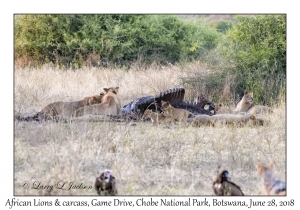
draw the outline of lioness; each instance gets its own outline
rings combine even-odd
[[[237,104],[237,108],[234,110],[232,111],[241,112],[246,112],[251,108],[254,106],[253,97],[253,93],[247,93],[249,92],[245,90],[244,93],[244,95],[240,102]]]
[[[217,103],[215,110],[217,114],[236,114],[236,112],[230,108],[228,107],[224,107],[220,102],[218,105]]]
[[[253,126],[254,125],[263,125],[263,121],[262,119],[258,119],[254,116],[256,115],[242,115],[224,114],[220,114],[218,115],[209,116],[205,115],[197,115],[192,122],[192,126],[196,126],[209,125],[215,126],[216,123],[227,124],[233,125],[240,126],[246,125],[250,120]]]
[[[249,112],[247,113],[252,114],[258,114],[269,113],[273,113],[272,109],[270,107],[261,105],[255,105],[247,111]]]
[[[193,127],[208,126],[215,126],[215,123],[216,119],[211,117],[212,116],[206,115],[196,115],[196,116],[192,121],[192,125]]]
[[[85,97],[83,100],[83,104],[84,102],[85,106],[89,106],[95,104],[100,104],[102,101],[102,99],[104,95],[103,91],[102,93],[101,91],[100,96],[99,95],[95,95],[90,97]]]
[[[100,95],[97,95],[89,97],[85,97],[83,100],[70,102],[66,102],[60,101],[49,104],[45,107],[42,110],[32,117],[32,119],[43,120],[55,119],[58,120],[60,116],[61,117],[66,117],[68,118],[72,116],[72,115],[78,108],[95,104],[100,103],[104,94],[100,92]]]
[[[162,104],[161,109],[162,107],[163,115],[166,116],[170,116],[173,122],[175,120],[181,123],[182,121],[185,125],[187,122],[188,117],[191,113],[191,115],[195,115],[194,114],[184,109],[175,108],[168,102],[162,100],[161,102]]]
[[[74,116],[79,117],[77,116],[82,116],[86,114],[99,115],[117,115],[121,114],[121,105],[119,95],[118,96],[119,87],[114,87],[112,88],[104,88],[105,93],[102,99],[102,103],[101,104],[97,104],[90,106],[85,106],[80,108],[76,110]]]
[[[237,108],[234,110],[232,111],[237,112],[246,112],[250,114],[257,114],[268,113],[272,113],[273,111],[268,106],[258,105],[254,105],[253,100],[253,93],[248,93],[245,89],[244,95],[241,101],[237,104]]]
[[[142,119],[145,119],[150,118],[152,122],[153,125],[157,125],[163,123],[171,124],[172,123],[172,119],[171,116],[165,116],[161,113],[153,112],[152,110],[148,109],[144,112],[144,113],[142,117]]]

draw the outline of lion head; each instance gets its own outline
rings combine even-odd
[[[111,87],[109,88],[104,88],[102,89],[106,92],[104,93],[106,94],[110,92],[113,93],[117,95],[119,90],[119,87]]]
[[[253,98],[253,93],[251,92],[250,94],[249,92],[245,90],[243,98],[245,102],[249,104],[253,104],[254,103]]]

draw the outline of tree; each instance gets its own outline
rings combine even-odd
[[[236,75],[236,82],[239,83],[237,91],[242,95],[244,88],[254,92],[255,100],[256,103],[260,102],[265,103],[271,102],[279,93],[280,89],[285,87],[286,75],[286,15],[255,15],[253,16],[240,16],[236,17],[236,23],[226,34],[225,39],[220,48],[230,64],[231,68],[229,70],[232,74]]]

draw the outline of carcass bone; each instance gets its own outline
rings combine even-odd
[[[122,109],[122,115],[129,116],[132,118],[139,118],[143,114],[146,109],[150,109],[154,111],[158,111],[161,112],[161,101],[168,101],[173,107],[185,109],[195,114],[195,115],[199,114],[203,114],[210,115],[215,114],[215,107],[213,103],[204,98],[204,97],[201,93],[198,97],[198,103],[194,104],[183,101],[185,92],[185,88],[173,88],[160,93],[155,96],[147,96],[139,98],[133,101],[126,105]],[[208,109],[204,109],[205,105],[208,105]]]

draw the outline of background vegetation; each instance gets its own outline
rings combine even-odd
[[[200,71],[182,78],[180,85],[186,88],[189,93],[200,91],[205,92],[215,101],[219,101],[229,105],[235,105],[243,95],[245,89],[253,92],[255,97],[255,103],[273,105],[280,94],[285,94],[286,74],[286,15],[181,15],[177,16],[172,15],[77,15],[15,15],[15,67],[21,67],[31,66],[38,69],[45,64],[51,64],[62,69],[78,69],[84,66],[102,68],[128,68],[144,69],[154,64],[159,66],[174,65],[180,66],[184,71],[188,63],[192,63]],[[201,74],[203,68],[210,70],[206,75]]]
[[[241,16],[236,18],[237,23],[227,32],[224,38],[224,42],[219,46],[221,51],[224,55],[226,60],[231,64],[228,70],[230,74],[236,76],[237,86],[237,91],[241,93],[245,89],[251,90],[256,96],[255,102],[272,102],[284,87],[286,75],[286,17],[283,15],[256,15],[253,17],[245,17]]]
[[[164,15],[23,15],[16,18],[15,31],[15,51],[17,59],[22,55],[26,55],[31,60],[35,60],[39,63],[45,63],[52,62],[64,66],[69,66],[78,68],[88,64],[93,66],[106,65],[127,66],[134,62],[139,62],[142,64],[150,64],[154,62],[161,64],[174,63],[180,61],[193,59],[201,56],[205,50],[213,48],[217,45],[217,41],[219,34],[214,30],[201,25],[192,24],[191,22],[183,21],[176,16]]]

